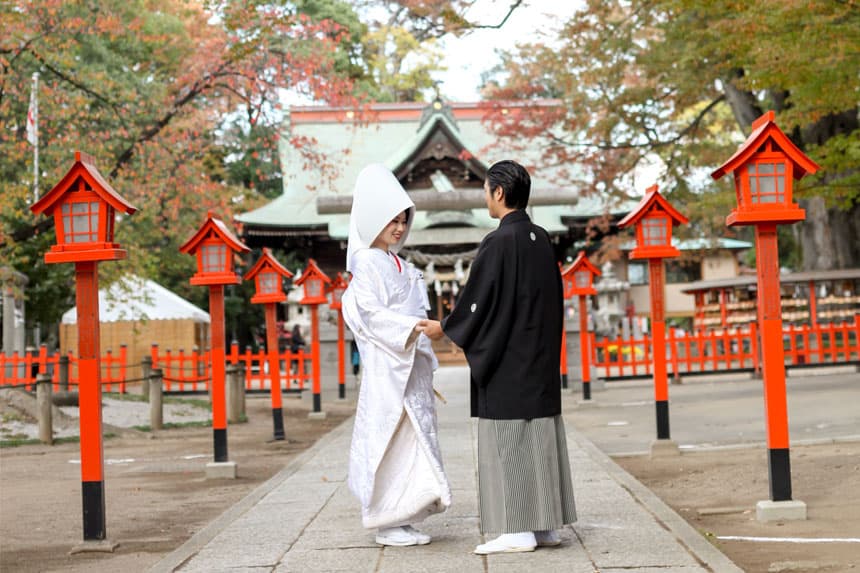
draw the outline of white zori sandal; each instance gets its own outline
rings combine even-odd
[[[422,533],[408,525],[388,528],[380,528],[377,533],[375,538],[375,542],[381,545],[402,547],[418,545],[425,545],[430,543],[431,539],[429,535]]]
[[[537,543],[534,533],[530,531],[526,532],[504,534],[493,540],[481,545],[477,546],[474,551],[475,554],[484,555],[498,553],[530,552],[535,550]]]

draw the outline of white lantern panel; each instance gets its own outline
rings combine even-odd
[[[202,246],[202,272],[207,273],[227,272],[227,249],[226,245],[220,244],[213,244]]]

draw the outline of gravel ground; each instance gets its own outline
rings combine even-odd
[[[102,402],[103,423],[120,428],[132,428],[136,426],[145,426],[149,424],[150,403],[104,396]],[[0,439],[38,439],[38,424],[29,413],[5,404],[0,418]],[[205,422],[211,420],[211,413],[208,407],[204,408],[199,404],[172,400],[163,404],[163,422],[178,424],[192,422]],[[59,409],[65,417],[57,417],[54,421],[53,433],[55,438],[79,436],[79,407],[64,406]]]

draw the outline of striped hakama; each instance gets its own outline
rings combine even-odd
[[[526,420],[503,420],[478,418],[478,467],[480,522],[482,533],[498,534],[558,529],[577,520],[563,419],[559,416]]]

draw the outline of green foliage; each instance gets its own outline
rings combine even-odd
[[[41,193],[55,185],[70,167],[75,149],[89,153],[111,186],[140,210],[116,223],[116,239],[129,253],[127,261],[99,266],[103,285],[131,273],[151,278],[205,308],[206,291],[187,284],[196,267],[193,258],[178,253],[178,247],[194,232],[210,209],[229,223],[233,212],[250,210],[280,191],[280,169],[276,150],[279,94],[282,89],[295,89],[325,102],[353,104],[350,70],[344,68],[344,55],[354,52],[363,31],[352,11],[341,13],[344,3],[324,0],[295,2],[188,3],[183,0],[77,2],[20,0],[0,5],[0,136],[0,261],[28,275],[27,314],[28,323],[54,324],[73,301],[71,265],[45,265],[42,257],[54,241],[51,221],[29,213],[32,189],[32,146],[27,142],[25,126],[33,72],[39,72]],[[344,26],[326,18],[336,14]]]
[[[570,183],[586,193],[640,194],[642,189],[630,189],[631,174],[650,162],[662,166],[655,182],[701,227],[680,232],[725,234],[725,227],[713,213],[727,214],[733,200],[730,182],[714,183],[707,174],[730,157],[749,131],[751,122],[768,108],[776,111],[776,121],[795,143],[824,168],[819,175],[801,182],[798,197],[824,197],[830,205],[854,209],[860,199],[857,100],[860,89],[860,12],[854,2],[762,0],[755,2],[687,0],[588,0],[582,10],[566,23],[555,40],[546,44],[526,44],[507,54],[498,74],[486,82],[501,85],[492,92],[498,98],[557,97],[563,99],[566,114],[497,119],[499,134],[514,137],[524,132],[548,134],[555,143],[546,153],[548,160],[582,167]]]

